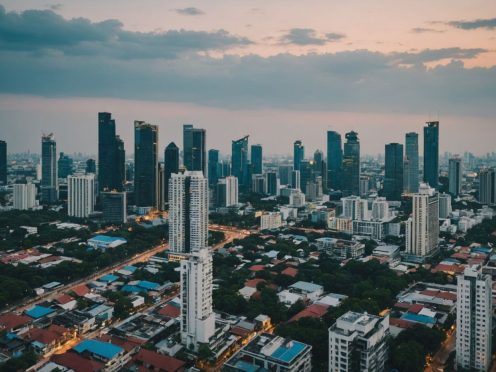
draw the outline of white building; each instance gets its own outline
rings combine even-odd
[[[440,194],[439,195],[439,218],[441,219],[445,219],[449,217],[452,211],[451,196],[450,194],[442,193]]]
[[[368,201],[357,196],[349,196],[341,199],[343,210],[342,216],[354,220],[368,220]]]
[[[306,202],[305,194],[298,189],[292,189],[289,198],[289,204],[294,207],[297,208],[304,207]]]
[[[381,372],[385,370],[385,364],[387,357],[387,340],[389,333],[389,316],[381,317],[353,312],[350,311],[338,318],[335,324],[329,328],[329,372],[346,372],[354,370],[370,372]],[[353,368],[353,364],[357,365],[356,369]]]
[[[372,219],[375,220],[383,220],[389,218],[389,204],[385,197],[377,197],[372,203]]]
[[[68,215],[73,217],[86,218],[92,213],[94,212],[95,196],[95,178],[94,174],[88,174],[84,175],[71,175],[67,177],[68,191]]]
[[[420,257],[429,256],[437,249],[439,233],[439,201],[438,194],[434,189],[423,183],[419,188],[419,192],[412,195],[412,215],[408,220],[406,224],[406,250],[408,254]]]
[[[170,251],[178,253],[187,253],[207,247],[208,231],[208,183],[201,171],[192,171],[181,174],[172,174],[169,183],[169,237]]]
[[[261,215],[260,226],[261,230],[268,230],[277,229],[281,227],[282,225],[282,217],[280,212],[265,212]]]
[[[14,184],[13,189],[13,198],[14,196],[13,205],[14,209],[23,210],[31,209],[36,206],[36,189],[35,185],[31,183],[25,184]]]
[[[215,332],[215,317],[212,307],[212,256],[207,246],[208,230],[208,181],[199,170],[182,174],[173,174],[169,183],[169,213],[170,247],[173,252],[186,254],[188,258],[181,261],[180,271],[181,297],[181,316],[180,327],[182,343],[188,348],[198,349],[201,344],[208,344]]]
[[[458,276],[457,283],[457,318],[456,349],[456,361],[458,366],[466,370],[484,371],[488,371],[491,363],[492,343],[492,283],[490,275],[483,275],[476,266],[471,268],[466,268],[463,275]]]

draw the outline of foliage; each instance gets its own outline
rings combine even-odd
[[[35,364],[38,360],[38,356],[34,352],[30,351],[23,354],[19,357],[13,358],[2,364],[0,364],[0,372],[8,372],[25,371],[31,366]]]
[[[129,316],[130,311],[133,307],[131,301],[127,296],[120,292],[114,291],[106,291],[103,295],[107,298],[114,303],[114,317],[119,319],[123,319]]]

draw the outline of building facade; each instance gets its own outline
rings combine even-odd
[[[251,146],[251,160],[252,170],[254,174],[262,174],[263,172],[263,149],[261,145],[260,144],[256,144]]]
[[[301,162],[304,158],[304,145],[303,145],[301,140],[298,140],[294,142],[293,149],[293,169],[296,170],[300,170],[300,166]]]
[[[404,178],[403,170],[403,145],[398,143],[390,143],[385,146],[385,167],[384,190],[384,196],[389,200],[401,200],[401,196],[403,191],[403,176]]]
[[[183,164],[187,171],[201,171],[205,176],[207,171],[206,166],[206,129],[196,128],[190,124],[183,124]]]
[[[67,177],[68,189],[68,215],[74,217],[83,218],[87,218],[94,212],[95,198],[95,176],[91,173],[86,175],[72,175]]]
[[[135,159],[134,184],[134,198],[135,204],[139,207],[149,207],[154,208],[158,207],[158,133],[158,127],[141,121],[134,121],[135,147],[135,151],[134,155]]]
[[[0,185],[7,185],[7,144],[4,140],[0,140]]]
[[[346,142],[344,145],[344,150],[342,170],[342,180],[341,189],[344,196],[353,195],[360,195],[360,144],[357,133],[353,131],[346,134]]]
[[[439,179],[438,181],[439,173],[439,121],[434,121],[432,122],[427,122],[424,128],[424,175],[423,180],[431,187],[438,189],[439,185]]]
[[[42,136],[42,164],[41,193],[41,203],[46,204],[53,204],[57,202],[58,198],[58,191],[57,158],[56,143],[53,134],[51,134]]]
[[[14,184],[13,189],[13,205],[14,209],[21,210],[26,210],[31,209],[36,206],[36,186],[30,182],[26,184]]]
[[[103,219],[107,222],[118,224],[122,224],[127,222],[127,196],[126,192],[110,191],[108,192],[101,192],[100,194],[102,205]]]
[[[449,192],[452,196],[456,197],[460,195],[462,183],[463,170],[462,165],[462,161],[460,157],[455,157],[450,159],[449,160],[449,168],[448,172],[449,180]]]
[[[246,186],[248,181],[248,144],[249,136],[245,136],[245,137],[232,141],[232,164],[231,175],[232,175],[238,178],[240,185]]]
[[[479,202],[482,204],[491,206],[496,205],[496,168],[488,168],[480,171],[479,176]]]
[[[419,156],[418,137],[418,133],[410,132],[405,135],[405,153],[404,176],[404,191],[408,193],[414,193],[418,192],[419,184]]]
[[[328,174],[327,179],[328,185],[328,189],[339,190],[341,186],[340,184],[342,163],[343,159],[343,153],[341,139],[341,135],[334,131],[327,131],[327,164]]]

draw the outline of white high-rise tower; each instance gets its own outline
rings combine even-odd
[[[186,347],[198,350],[199,344],[208,344],[215,331],[215,317],[212,307],[212,257],[207,245],[208,231],[208,181],[200,170],[181,174],[173,174],[169,182],[169,215],[170,249],[174,252],[187,254],[187,259],[181,261],[181,274],[180,278],[181,288],[181,340]]]
[[[22,210],[26,210],[35,207],[36,203],[36,189],[35,185],[31,183],[25,184],[14,184],[13,189],[13,205],[14,209]]]
[[[84,175],[71,175],[67,177],[68,191],[68,215],[73,217],[86,218],[92,213],[94,212],[95,196],[95,178],[94,174],[88,174]]]
[[[457,310],[456,359],[457,365],[465,370],[484,371],[488,371],[491,363],[492,343],[492,283],[490,275],[483,275],[478,267],[467,267],[462,275],[458,276],[457,281]]]
[[[406,224],[406,250],[408,254],[421,257],[428,256],[437,249],[439,234],[439,198],[437,192],[426,184],[421,184],[418,193],[413,194],[412,199],[412,215],[408,220]]]

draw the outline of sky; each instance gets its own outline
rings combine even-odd
[[[229,153],[231,140],[250,134],[250,143],[262,143],[266,155],[291,153],[293,140],[302,139],[309,155],[317,148],[325,150],[325,131],[331,129],[344,132],[358,130],[363,154],[383,153],[386,142],[404,142],[404,133],[411,131],[421,132],[424,121],[440,120],[440,151],[485,153],[496,149],[496,2],[492,0],[345,1],[243,0],[190,1],[182,0],[90,0],[80,1],[0,0],[0,138],[8,142],[9,152],[30,151],[39,152],[41,133],[55,132],[59,151],[97,153],[97,112],[110,110],[116,118],[118,132],[125,140],[128,154],[133,152],[133,120],[143,120],[159,126],[161,149],[172,140],[182,147],[182,123],[190,123],[207,129],[207,146]]]

